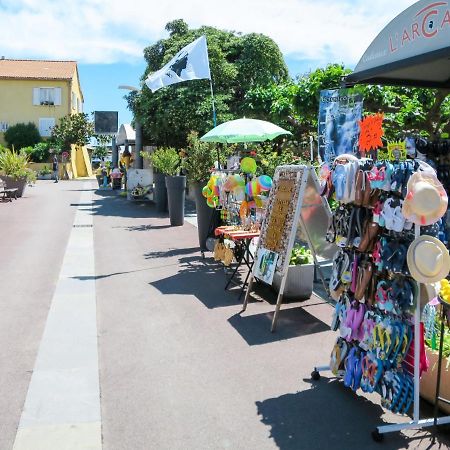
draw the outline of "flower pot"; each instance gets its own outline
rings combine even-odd
[[[420,382],[420,396],[434,405],[436,390],[438,358],[438,352],[426,347],[426,353],[429,363],[429,367],[427,371],[423,373]],[[450,363],[449,358],[443,358],[442,363],[441,370],[440,393],[440,397],[447,399],[450,399]],[[450,405],[448,405],[443,402],[439,402],[439,406],[442,411],[447,414],[450,414]]]
[[[170,221],[171,226],[180,226],[184,224],[185,193],[186,187],[186,176],[166,176],[166,181],[168,205]]]
[[[314,264],[306,264],[302,265],[289,265],[283,296],[287,298],[294,298],[300,300],[305,300],[310,298],[313,292],[314,272]],[[277,272],[275,272],[272,285],[274,289],[278,292],[281,286],[281,275]]]
[[[198,231],[198,235],[199,245],[201,250],[207,250],[206,243],[214,209],[209,207],[206,202],[206,200],[202,194],[202,185],[199,183],[192,183],[192,188],[194,196],[196,208]]]
[[[51,180],[52,178],[52,174],[39,174],[41,175],[37,175],[37,179],[40,180]]]
[[[22,197],[23,194],[27,183],[26,177],[16,178],[4,175],[1,175],[0,178],[5,182],[6,186],[6,188],[12,189],[17,188],[17,197]]]
[[[165,174],[155,172],[154,175],[155,190],[154,193],[154,199],[156,206],[157,212],[168,212],[168,206],[167,191],[165,182],[166,176]]]

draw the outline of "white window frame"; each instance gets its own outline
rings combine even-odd
[[[57,120],[53,117],[41,117],[43,118],[39,118],[39,132],[42,137],[50,137],[51,135],[51,130],[55,125]],[[53,125],[49,125],[48,122],[51,122],[49,121],[53,122]]]
[[[61,87],[56,87],[46,86],[44,87],[37,87],[33,88],[33,105],[42,106],[57,106],[61,105]]]

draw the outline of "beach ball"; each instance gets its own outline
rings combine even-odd
[[[267,175],[262,175],[257,178],[261,191],[268,191],[271,189],[273,182],[271,177]]]
[[[257,180],[253,180],[253,181],[248,182],[246,186],[246,190],[245,191],[247,195],[251,197],[255,197],[257,195],[261,192],[260,186]]]
[[[214,190],[214,187],[216,183],[217,177],[218,176],[211,176],[207,184],[208,188],[212,191]]]
[[[207,198],[207,205],[211,208],[215,208],[218,200],[218,198],[214,196],[212,196]]]
[[[250,174],[251,173],[255,173],[257,168],[256,161],[252,158],[248,157],[244,157],[241,161],[240,165],[242,172]]]
[[[208,186],[204,186],[202,190],[202,194],[205,198],[209,198],[207,197],[211,196],[212,192],[209,188]]]

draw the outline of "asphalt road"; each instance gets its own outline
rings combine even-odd
[[[304,303],[291,303],[283,308],[277,333],[269,333],[273,305],[265,302],[251,302],[246,312],[241,315],[236,289],[224,292],[225,275],[221,267],[210,258],[202,260],[197,248],[196,228],[187,223],[182,227],[171,228],[167,217],[157,213],[151,205],[128,202],[110,191],[95,191],[93,208],[94,220],[95,282],[103,449],[111,450],[186,449],[338,449],[379,449],[448,448],[448,435],[441,431],[433,444],[429,431],[411,431],[387,435],[382,446],[372,441],[370,434],[376,425],[409,419],[386,413],[379,405],[377,396],[358,396],[325,373],[319,382],[312,382],[310,375],[313,366],[326,364],[336,335],[328,329],[332,309],[316,297]],[[80,198],[82,182],[41,182],[17,202],[0,204],[0,228],[3,237],[0,247],[0,450],[12,448],[48,312],[72,227],[76,205]],[[81,267],[79,280],[92,280],[93,276]]]

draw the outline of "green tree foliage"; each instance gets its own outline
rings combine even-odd
[[[262,119],[272,121],[288,128],[298,140],[308,135],[315,135],[317,130],[317,119],[318,115],[320,91],[324,89],[334,89],[340,87],[345,76],[352,71],[338,64],[331,64],[324,68],[320,68],[290,81],[283,83],[274,83],[249,90],[245,97],[246,107],[253,111],[254,115]],[[433,89],[424,89],[405,87],[383,86],[368,86],[356,86],[355,91],[360,92],[364,98],[364,112],[371,113],[381,111],[385,113],[384,132],[388,139],[395,139],[405,132],[421,133],[427,135],[450,131],[450,102],[449,91],[441,91]]]
[[[40,142],[33,147],[31,146],[25,147],[20,149],[20,152],[26,154],[30,161],[39,163],[48,161],[50,156],[50,143],[46,142]]]
[[[107,135],[96,134],[93,136],[96,140],[97,144],[92,153],[92,157],[98,158],[102,160],[108,155],[108,146],[111,142],[111,136]]]
[[[78,114],[68,115],[60,119],[59,124],[55,125],[52,130],[51,141],[61,150],[66,151],[70,151],[72,145],[80,146],[87,145],[94,133],[94,128],[93,123],[89,121],[87,113],[76,113]]]
[[[271,83],[282,83],[288,79],[288,71],[280,51],[275,43],[269,38],[261,34],[254,34],[243,35],[206,26],[190,30],[185,22],[180,19],[167,24],[166,29],[169,33],[169,38],[161,40],[143,50],[148,65],[142,79],[163,66],[182,48],[202,35],[206,35],[211,72],[214,85],[214,95],[218,123],[252,114],[251,110],[247,108],[243,100],[248,90]],[[161,89],[154,93],[144,87],[141,94],[131,93],[127,96],[129,106],[143,125],[144,139],[158,145],[165,145],[181,147],[185,145],[189,132],[196,129],[200,136],[213,127],[211,100],[209,80],[196,80],[177,84]]]
[[[33,146],[41,141],[41,137],[37,128],[35,124],[31,122],[27,123],[20,123],[10,126],[5,133],[4,137],[9,146],[16,149],[20,149],[24,147]]]

